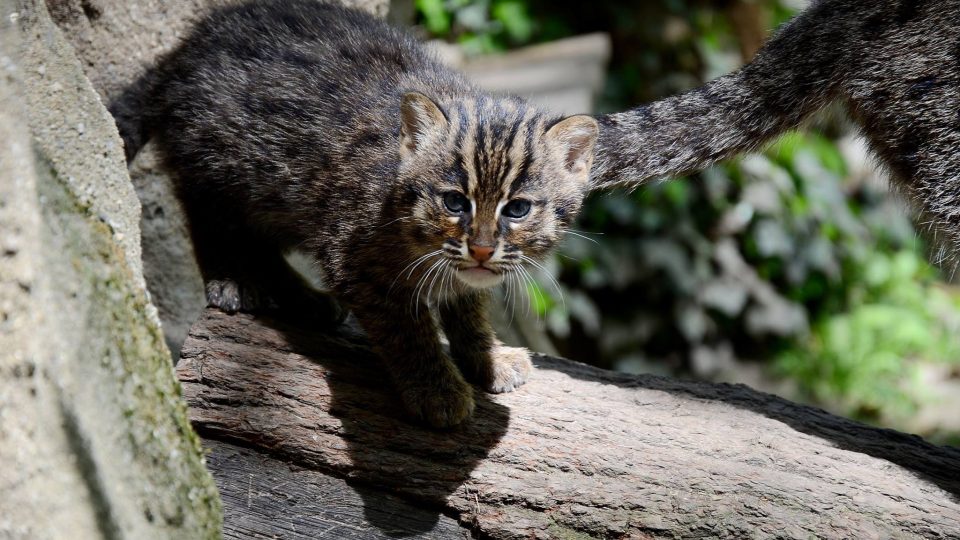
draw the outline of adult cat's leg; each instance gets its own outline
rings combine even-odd
[[[375,294],[374,287],[368,284],[356,284],[342,295],[367,333],[376,351],[383,360],[406,408],[415,417],[437,428],[450,427],[461,423],[471,415],[474,409],[473,389],[464,379],[460,372],[443,350],[439,339],[437,327],[426,305],[414,308],[412,291],[394,291],[390,301],[384,301],[382,295]]]
[[[450,342],[451,355],[467,379],[477,384],[487,392],[498,393],[509,392],[526,382],[531,370],[530,354],[526,349],[506,346],[497,340],[486,314],[487,294],[482,292],[471,293],[447,300],[439,305],[439,311],[443,328]]]

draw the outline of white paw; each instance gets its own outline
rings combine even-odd
[[[491,351],[492,367],[490,380],[484,385],[484,390],[491,393],[500,393],[511,392],[526,382],[532,370],[529,350],[522,348],[499,345]]]

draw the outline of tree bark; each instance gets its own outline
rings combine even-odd
[[[470,535],[483,538],[960,538],[960,449],[931,445],[918,437],[867,426],[738,385],[719,385],[612,373],[562,359],[538,356],[531,380],[516,392],[495,396],[478,393],[477,411],[471,423],[451,431],[434,431],[409,422],[362,334],[349,324],[335,330],[306,329],[291,322],[207,310],[189,333],[178,370],[194,425],[212,450],[208,463],[224,496],[227,537],[267,535],[295,538],[367,538],[402,535],[439,539]]]

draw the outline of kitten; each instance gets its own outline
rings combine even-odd
[[[960,245],[960,0],[820,0],[782,27],[750,63],[738,71],[712,81],[698,89],[629,111],[601,117],[597,156],[592,173],[592,187],[635,186],[648,178],[674,176],[704,168],[715,162],[756,147],[787,130],[799,126],[808,116],[831,102],[841,101],[897,184],[915,198],[928,218]]]
[[[155,135],[167,166],[175,173],[179,194],[187,213],[209,304],[228,312],[257,309],[270,302],[300,310],[335,311],[335,305],[303,284],[282,258],[284,250],[297,247],[315,256],[333,293],[354,313],[368,334],[410,413],[433,426],[446,427],[464,422],[475,407],[469,380],[489,392],[509,392],[525,382],[532,368],[528,351],[499,343],[484,314],[489,288],[521,275],[525,263],[543,258],[575,217],[587,188],[599,126],[591,116],[558,118],[535,109],[520,99],[489,97],[431,57],[411,37],[364,13],[311,0],[263,1],[213,12],[155,69],[112,106],[131,159],[145,136]],[[428,304],[436,304],[440,325],[450,341],[450,358],[442,349]]]

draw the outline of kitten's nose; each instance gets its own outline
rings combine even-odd
[[[480,263],[486,262],[491,258],[495,249],[494,247],[479,245],[472,245],[467,248],[473,259]]]

